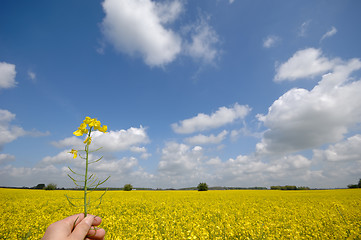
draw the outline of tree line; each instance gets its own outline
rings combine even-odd
[[[232,190],[249,189],[264,190],[268,188],[264,187],[250,187],[246,188],[238,187],[210,187],[204,182],[200,182],[197,187],[193,187],[177,189],[170,188],[166,189],[156,188],[158,189],[148,188],[137,188],[137,190],[196,190],[200,191],[215,190]],[[310,188],[306,186],[302,186],[298,187],[294,185],[286,185],[282,186],[279,185],[275,186],[271,186],[270,189],[273,190],[310,190]],[[57,184],[51,183],[50,183],[46,185],[42,183],[32,187],[21,187],[24,189],[34,189],[55,190],[59,189],[61,190],[65,190],[65,188],[57,188]],[[106,188],[107,189],[110,190],[121,190],[128,191],[135,190],[131,184],[125,184],[123,188]],[[361,188],[361,178],[360,178],[357,184],[350,184],[346,186],[349,188]],[[67,190],[81,190],[83,189],[77,188],[67,188]],[[105,189],[105,188],[100,188],[97,190],[105,190]]]
[[[361,179],[360,177],[358,184],[350,184],[346,187],[351,188],[361,188]]]

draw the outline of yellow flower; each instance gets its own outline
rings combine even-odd
[[[87,137],[85,141],[82,143],[89,145],[91,144],[91,137]]]
[[[83,122],[84,122],[84,123],[89,125],[90,124],[92,119],[91,118],[87,116]]]
[[[82,135],[87,133],[88,131],[87,127],[86,129],[87,125],[84,123],[82,123],[78,129],[78,130],[72,133],[77,136],[82,136]]]
[[[104,133],[107,131],[107,125],[103,125],[103,126],[98,128],[98,130]]]
[[[88,125],[91,127],[95,127],[93,128],[97,130],[100,126],[101,125],[100,121],[99,121],[95,118],[93,119],[91,119],[91,121]]]
[[[82,136],[83,134],[83,132],[82,131],[78,129],[78,130],[72,133],[77,136]]]
[[[87,125],[86,123],[81,123],[81,124],[79,128],[79,129],[83,130],[86,129]]]
[[[73,149],[68,153],[74,154],[73,159],[75,159],[77,157],[78,151]]]

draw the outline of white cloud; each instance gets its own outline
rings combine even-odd
[[[190,56],[194,59],[198,60],[204,63],[213,63],[220,53],[216,46],[219,42],[219,38],[217,34],[214,30],[208,23],[209,19],[201,18],[199,22],[189,27],[191,34],[191,41],[184,44],[184,48],[185,54]]]
[[[290,155],[269,161],[264,161],[252,155],[246,156],[240,155],[235,158],[231,158],[224,162],[223,162],[216,158],[209,160],[208,164],[212,166],[214,170],[213,174],[218,177],[218,181],[227,186],[262,186],[279,185],[292,184],[291,181],[296,181],[303,185],[308,185],[317,179],[323,178],[322,174],[318,171],[312,171],[309,169],[311,165],[311,161],[300,155]]]
[[[12,113],[7,110],[0,109],[0,150],[4,144],[9,143],[13,141],[19,137],[26,135],[27,133],[24,129],[18,126],[12,125],[9,123],[14,120],[16,115]]]
[[[72,147],[78,149],[79,149],[84,146],[83,141],[81,138],[75,136],[71,136],[73,137],[66,138],[62,140],[55,142],[51,142],[52,145],[59,148]]]
[[[200,113],[196,116],[192,118],[180,121],[179,123],[175,123],[171,125],[174,132],[184,134],[193,133],[199,131],[203,131],[211,129],[220,127],[227,124],[231,123],[238,119],[242,119],[248,114],[251,109],[247,106],[236,103],[233,107],[229,108],[225,107],[220,107],[216,112],[209,115],[204,114]]]
[[[116,50],[132,55],[139,54],[144,58],[145,63],[151,66],[162,66],[173,61],[181,50],[181,40],[179,36],[170,29],[166,28],[165,24],[174,21],[182,10],[182,6],[179,1],[160,3],[156,3],[149,0],[106,0],[102,3],[106,15],[102,23],[103,32],[106,37],[114,46]]]
[[[332,72],[327,74],[323,75],[322,80],[310,91],[303,89],[292,89],[283,95],[273,103],[269,110],[267,115],[258,115],[259,121],[263,122],[268,129],[264,134],[262,141],[257,144],[257,153],[284,153],[293,152],[305,149],[315,148],[324,144],[340,141],[354,126],[361,123],[361,80],[355,81],[349,76],[355,71],[361,69],[361,61],[357,59],[352,59],[347,62],[338,61],[338,64],[332,67]],[[319,62],[318,57],[314,61]],[[325,63],[327,62],[331,62],[325,59]]]
[[[68,164],[72,162],[79,162],[79,159],[81,158],[73,159],[73,155],[69,153],[70,149],[69,150],[65,150],[61,152],[54,156],[47,156],[43,158],[40,162],[40,165],[45,164],[45,165],[60,164],[68,163]]]
[[[126,130],[112,131],[105,133],[98,132],[94,132],[93,138],[94,148],[103,147],[103,151],[120,151],[131,150],[135,148],[133,147],[138,147],[139,145],[148,143],[149,139],[145,129],[141,125],[140,128],[136,128],[132,127]]]
[[[171,23],[177,19],[180,14],[183,10],[183,7],[180,1],[176,0],[171,1],[155,2],[154,1],[155,7],[155,9],[156,13],[160,20],[160,22],[165,24],[167,23]]]
[[[314,77],[322,74],[326,72],[331,70],[335,65],[337,61],[336,59],[332,61],[322,56],[321,49],[309,48],[302,50],[298,51],[286,62],[280,65],[276,70],[276,75],[274,79],[277,83],[278,82],[286,80],[292,81],[301,78]]]
[[[333,26],[332,26],[331,30],[330,30],[324,34],[320,40],[321,41],[322,41],[326,38],[330,37],[336,34],[337,33],[337,29]]]
[[[166,144],[165,148],[162,149],[162,156],[160,161],[158,165],[158,171],[162,174],[169,176],[182,176],[185,174],[192,174],[197,167],[197,161],[200,162],[200,155],[198,150],[192,151],[188,145],[175,143],[176,142],[171,142]]]
[[[279,40],[280,42],[280,38],[279,37],[274,35],[269,35],[271,36],[267,36],[266,40],[265,38],[263,42],[263,47],[266,48],[270,48],[274,46],[275,46],[275,45]]]
[[[192,24],[180,26],[180,32],[173,28],[172,23],[179,18],[184,9],[182,1],[178,0],[157,2],[149,0],[104,0],[103,7],[106,15],[102,23],[102,31],[107,40],[114,46],[117,51],[128,54],[132,56],[139,55],[143,58],[146,64],[152,67],[162,67],[174,61],[180,55],[187,56],[203,64],[213,64],[220,55],[220,50],[216,47],[219,43],[219,38],[216,32],[208,23],[210,18],[200,16],[198,21]],[[105,53],[103,44],[97,51],[101,54]]]
[[[0,183],[6,186],[26,186],[31,187],[41,183],[47,183],[51,182],[55,183],[60,187],[75,187],[72,181],[68,178],[67,174],[72,174],[66,165],[70,165],[73,171],[81,174],[84,170],[84,162],[81,158],[72,159],[71,154],[67,153],[64,151],[53,157],[46,157],[34,167],[17,167],[10,165],[4,167],[0,167]],[[91,173],[95,173],[99,180],[103,180],[110,176],[111,176],[104,186],[120,187],[127,183],[131,183],[135,186],[150,187],[150,183],[154,185],[154,175],[145,172],[139,165],[137,159],[133,157],[117,159],[109,159],[105,158],[93,165],[91,165],[89,170]],[[66,154],[70,156],[71,160],[65,160],[68,158]]]
[[[357,134],[351,137],[350,137],[343,141],[330,146],[325,150],[323,150],[317,149],[313,151],[314,155],[313,157],[315,160],[319,160],[335,162],[342,161],[359,161],[361,164],[361,135]]]
[[[2,149],[3,145],[11,142],[15,140],[20,137],[25,136],[37,137],[46,136],[50,134],[50,132],[41,132],[34,129],[30,131],[25,131],[22,127],[11,124],[11,122],[15,119],[16,115],[7,110],[1,109],[0,110],[0,150]]]
[[[0,154],[0,164],[4,164],[10,162],[15,161],[15,156],[8,154]]]
[[[104,133],[98,131],[92,132],[92,148],[96,149],[102,147],[102,151],[110,151],[114,152],[119,151],[130,151],[137,152],[146,153],[146,149],[144,147],[140,147],[139,145],[148,143],[149,139],[144,127],[140,126],[139,128],[132,127],[126,130],[111,131]],[[61,140],[57,142],[52,142],[52,145],[60,148],[69,147],[81,149],[84,146],[83,141],[86,140],[79,137],[72,136],[68,138]]]
[[[0,62],[0,89],[2,88],[7,89],[5,88],[10,88],[15,87],[17,83],[15,80],[16,73],[15,69],[15,65],[4,62]]]
[[[218,144],[224,140],[228,133],[226,130],[224,130],[216,136],[213,134],[206,136],[201,134],[188,138],[185,139],[185,140],[188,144],[195,145],[215,144]]]
[[[193,148],[187,145],[174,142],[168,142],[161,152],[161,159],[158,165],[158,171],[157,180],[161,187],[174,187],[195,186],[200,182],[206,179],[211,179],[215,177],[207,170],[206,164],[204,164],[205,160],[206,160],[201,147],[197,146]]]
[[[162,156],[158,166],[158,175],[156,176],[161,182],[170,184],[168,186],[176,187],[185,186],[194,186],[201,181],[205,181],[212,186],[262,186],[282,184],[290,184],[290,179],[295,179],[302,184],[307,185],[313,181],[318,180],[324,176],[318,171],[310,171],[311,161],[300,155],[290,155],[275,159],[271,161],[264,161],[252,155],[248,156],[239,155],[235,159],[231,158],[225,161],[216,156],[211,158],[205,156],[201,150],[192,149],[188,145],[170,142],[162,150]]]

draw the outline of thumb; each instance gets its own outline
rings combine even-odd
[[[71,234],[71,239],[84,239],[88,233],[93,223],[94,217],[95,216],[89,215],[81,221],[75,228]]]

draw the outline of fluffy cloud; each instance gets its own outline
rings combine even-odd
[[[60,187],[74,187],[73,181],[69,179],[67,175],[71,173],[67,166],[69,165],[74,171],[80,173],[84,171],[83,160],[79,158],[70,161],[66,160],[68,155],[71,157],[70,153],[62,152],[57,155],[58,156],[44,158],[36,167],[17,167],[10,165],[0,168],[0,182],[6,186],[16,186],[20,187],[24,185],[30,187],[34,186],[40,183],[45,183],[54,182]],[[103,180],[110,176],[111,176],[104,186],[120,187],[127,183],[131,183],[135,186],[149,187],[154,185],[155,179],[154,175],[147,173],[140,167],[136,158],[130,157],[131,158],[113,159],[103,159],[96,164],[90,166],[90,172],[95,172],[99,180]]]
[[[201,19],[198,23],[190,27],[191,31],[191,41],[185,43],[184,48],[185,54],[191,56],[191,57],[204,63],[213,63],[220,53],[215,46],[219,42],[219,38],[217,34],[205,19]]]
[[[132,150],[136,146],[141,144],[145,144],[149,142],[148,136],[146,132],[146,129],[141,126],[140,128],[136,128],[132,127],[126,130],[113,131],[107,132],[109,133],[94,132],[93,139],[94,146],[95,148],[99,147],[103,147],[103,151],[119,151]]]
[[[317,149],[313,151],[314,155],[314,157],[313,155],[314,160],[318,160],[335,162],[342,161],[359,161],[361,164],[361,135],[359,134],[350,137],[343,141],[330,146],[325,150],[323,150]]]
[[[264,39],[263,43],[263,47],[266,48],[270,48],[274,46],[279,40],[280,42],[280,38],[277,36],[271,35],[269,36],[265,39]]]
[[[66,138],[62,140],[55,142],[51,142],[52,145],[58,148],[72,147],[77,149],[82,148],[84,144],[83,145],[83,140],[75,136],[71,136],[73,137]]]
[[[9,123],[15,119],[15,114],[12,113],[7,110],[0,109],[0,150],[4,144],[8,143],[13,141],[19,137],[26,135],[27,133],[24,129],[18,126],[12,125]]]
[[[2,88],[7,89],[5,88],[10,88],[15,87],[17,83],[15,80],[16,73],[15,69],[15,65],[4,62],[0,62],[0,89]]]
[[[201,161],[201,148],[197,148],[191,149],[188,145],[175,143],[176,142],[171,142],[166,144],[165,148],[162,149],[162,156],[160,161],[158,165],[158,171],[162,174],[169,176],[183,176],[184,174],[188,174],[192,175],[194,171],[199,165],[198,163]]]
[[[126,130],[111,131],[104,133],[98,131],[92,132],[92,145],[94,149],[102,147],[102,150],[115,152],[118,151],[124,151],[129,150],[135,152],[139,152],[146,153],[146,149],[138,146],[140,145],[148,143],[149,139],[145,128],[141,126],[142,127],[136,128],[132,127]],[[59,148],[70,147],[76,148],[80,148],[84,145],[83,142],[85,140],[78,137],[73,136],[68,138],[61,140],[57,142],[52,142],[52,146],[53,145]]]
[[[73,155],[68,152],[71,150],[65,150],[61,152],[54,156],[47,156],[43,158],[40,162],[40,165],[44,164],[46,165],[59,164],[70,163],[71,161],[75,162],[79,162],[79,158],[78,157],[75,161],[73,158]]]
[[[127,53],[131,55],[140,54],[148,65],[153,66],[161,66],[173,61],[181,50],[181,40],[179,36],[170,29],[166,29],[166,24],[174,21],[182,10],[182,6],[179,1],[160,3],[156,3],[149,0],[104,0],[103,7],[106,15],[102,23],[103,32],[108,40],[111,42],[118,51]]]
[[[266,161],[252,155],[246,156],[240,155],[235,158],[231,158],[224,162],[217,158],[210,159],[207,163],[212,166],[214,176],[216,176],[217,183],[221,182],[223,185],[230,186],[265,186],[290,184],[290,179],[294,180],[296,179],[300,184],[309,185],[310,183],[314,185],[313,181],[318,180],[323,178],[322,172],[318,171],[310,171],[311,161],[300,155],[287,155],[280,158],[273,159],[272,161]]]
[[[242,119],[248,114],[251,109],[247,106],[236,103],[233,107],[229,108],[225,107],[221,107],[215,112],[210,115],[205,115],[207,114],[200,113],[196,116],[192,118],[180,121],[179,123],[175,123],[171,125],[174,132],[178,133],[185,134],[193,133],[199,131],[203,131],[220,127],[227,124],[231,123],[238,119]]]
[[[297,79],[302,78],[313,77],[321,74],[331,70],[335,65],[335,61],[331,61],[325,57],[323,57],[320,49],[310,48],[298,51],[286,62],[282,64],[277,68],[277,72],[274,81],[278,82],[286,80],[293,81]]]
[[[193,148],[188,145],[174,142],[168,142],[162,150],[161,160],[158,166],[158,175],[155,176],[162,184],[167,183],[173,187],[194,186],[200,182],[206,180],[209,185],[240,186],[265,186],[275,184],[290,184],[289,179],[297,179],[301,184],[309,185],[313,181],[323,178],[322,172],[310,170],[311,165],[311,161],[303,156],[299,155],[287,155],[279,158],[275,158],[270,161],[266,161],[256,156],[251,155],[247,156],[240,155],[235,158],[231,158],[225,161],[218,157],[209,157],[205,155],[202,148],[198,146]]]
[[[184,10],[182,2],[178,0],[157,2],[149,0],[104,0],[103,7],[106,15],[102,23],[102,31],[107,40],[114,46],[116,50],[133,56],[140,55],[144,60],[147,65],[161,67],[174,61],[179,55],[188,56],[199,62],[206,64],[212,64],[220,53],[216,46],[219,42],[219,37],[213,28],[208,24],[209,18],[200,17],[197,23],[181,26],[179,32],[173,29],[171,24],[180,17],[180,13]],[[97,51],[103,54],[103,47]]]
[[[337,33],[337,29],[333,26],[332,26],[331,30],[330,30],[323,35],[320,41],[322,41],[326,38],[330,37]]]
[[[206,136],[201,134],[188,138],[185,139],[185,140],[188,144],[195,145],[215,144],[218,144],[224,140],[228,133],[226,130],[224,130],[216,136],[213,134],[209,135],[211,136]]]
[[[322,80],[310,91],[303,89],[292,89],[286,93],[273,103],[269,110],[267,115],[258,115],[258,119],[269,129],[265,132],[261,143],[257,143],[257,153],[284,153],[293,152],[305,149],[315,148],[324,144],[342,140],[344,136],[353,127],[361,122],[361,95],[359,94],[361,90],[361,80],[355,81],[350,75],[355,71],[361,69],[361,62],[357,59],[352,59],[347,62],[338,62],[338,64],[333,66],[331,73],[323,75]],[[318,58],[315,58],[308,64],[317,66],[321,63]],[[325,60],[325,64],[328,65],[329,61]],[[309,66],[305,66],[306,72]]]

